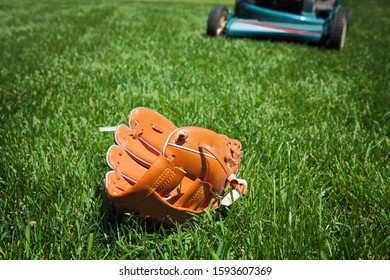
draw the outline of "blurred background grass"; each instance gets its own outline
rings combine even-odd
[[[354,12],[345,49],[341,52],[295,43],[206,37],[205,31],[208,13],[216,2],[233,8],[233,1],[66,1],[0,1],[0,9],[0,259],[347,259],[389,259],[389,222],[390,34],[390,3],[385,1],[344,1]],[[149,107],[164,115],[178,126],[199,125],[241,140],[245,149],[241,177],[249,181],[249,196],[238,201],[230,208],[208,213],[183,225],[168,227],[150,224],[135,214],[119,215],[106,198],[101,182],[106,171],[105,152],[113,142],[112,135],[99,133],[98,126],[124,124],[129,111],[136,106]]]

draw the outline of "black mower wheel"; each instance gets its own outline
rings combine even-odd
[[[222,35],[224,32],[228,17],[228,10],[227,6],[215,5],[210,12],[208,19],[207,26],[207,33],[209,36],[213,36],[213,37]]]
[[[315,4],[315,0],[304,0],[303,3],[303,12],[309,12],[307,13],[313,12],[314,4]]]
[[[348,26],[348,19],[346,14],[343,10],[338,12],[334,15],[334,16],[332,20],[330,33],[329,42],[329,46],[334,49],[341,50],[344,48],[346,37]]]

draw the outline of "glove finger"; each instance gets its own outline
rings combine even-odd
[[[149,188],[153,188],[159,195],[166,196],[174,190],[179,184],[182,179],[181,177],[180,180],[176,179],[176,183],[172,183],[174,178],[177,178],[176,174],[181,173],[185,176],[183,171],[175,167],[172,163],[162,156],[157,157],[157,160],[151,165],[150,169],[148,169],[139,164],[120,147],[116,145],[112,145],[107,152],[107,162],[110,168],[114,170],[118,180],[122,177],[130,184],[138,186],[136,191],[143,189],[149,190]],[[159,178],[152,187],[148,180],[153,178]],[[127,184],[121,184],[123,191],[127,190],[130,186]]]
[[[134,131],[125,125],[119,125],[115,133],[115,141],[119,146],[124,146],[128,154],[135,160],[140,164],[146,167],[150,167],[152,163],[156,160],[158,156],[161,152],[143,142],[138,138],[134,138]]]
[[[139,108],[133,109],[128,117],[128,125],[130,129],[139,130],[139,134],[138,138],[150,149],[154,150],[161,154],[163,148],[165,143],[165,140],[170,134],[173,131],[177,128],[173,123],[160,114],[152,110],[145,108],[141,107]]]
[[[105,186],[107,193],[110,197],[115,197],[119,196],[125,192],[130,188],[133,186],[133,185],[121,176],[116,176],[118,175],[116,171],[111,171],[106,174],[105,182]]]
[[[118,171],[123,176],[128,180],[134,183],[140,180],[140,179],[147,170],[146,168],[136,162],[125,152],[117,145],[112,145],[109,149],[107,153],[107,163],[111,169]]]

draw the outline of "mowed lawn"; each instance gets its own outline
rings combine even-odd
[[[233,7],[234,1],[189,0],[165,1],[78,1],[56,0],[48,1],[0,0],[0,259],[389,259],[390,239],[389,232],[390,76],[390,1],[344,1],[354,11],[345,49],[341,52],[298,43],[242,39],[210,38],[205,35],[208,14],[213,4],[220,3]],[[185,224],[170,227],[152,224],[135,214],[121,214],[113,208],[104,191],[102,181],[108,169],[105,162],[106,151],[113,143],[112,133],[99,133],[99,126],[124,124],[130,110],[139,106],[155,109],[178,126],[194,125],[208,128],[240,140],[243,145],[243,162],[239,175],[249,182],[249,194],[226,209],[209,211]]]

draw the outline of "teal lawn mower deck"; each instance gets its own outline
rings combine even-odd
[[[239,37],[262,38],[299,41],[323,45],[339,50],[343,49],[352,13],[351,9],[347,8],[342,8],[342,0],[337,0],[236,0],[233,13],[226,6],[218,5],[214,6],[210,12],[207,24],[207,34],[210,36],[216,36],[225,35],[231,37]]]

